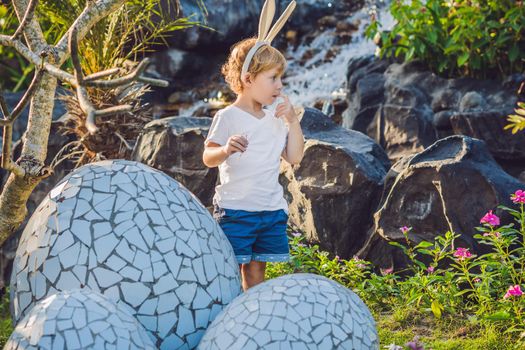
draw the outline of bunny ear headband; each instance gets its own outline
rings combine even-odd
[[[295,8],[296,2],[292,0],[283,13],[270,30],[271,25],[275,12],[275,0],[266,0],[263,6],[260,17],[259,23],[258,36],[255,44],[248,52],[242,67],[241,73],[241,77],[244,77],[248,71],[249,66],[253,57],[259,48],[265,45],[271,46],[271,42],[282,28]]]

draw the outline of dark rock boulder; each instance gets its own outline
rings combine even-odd
[[[450,230],[461,235],[455,246],[471,247],[475,252],[482,249],[473,237],[476,232],[475,227],[480,225],[480,218],[489,210],[494,210],[499,215],[503,214],[497,207],[500,203],[511,207],[510,194],[523,187],[521,183],[507,173],[497,164],[483,141],[464,136],[450,136],[437,142],[423,151],[406,160],[404,170],[400,162],[395,171],[399,172],[389,191],[384,193],[381,208],[374,214],[374,226],[365,246],[358,254],[363,257],[383,266],[392,266],[399,262],[400,256],[396,249],[386,245],[385,240],[403,242],[404,238],[399,228],[403,226],[413,227],[410,238],[416,243],[423,240],[432,242],[436,235],[441,235]]]
[[[467,112],[458,112],[453,114],[450,119],[451,125],[454,133],[468,136],[485,140],[489,149],[494,157],[505,160],[525,160],[525,134],[519,133],[513,135],[508,131],[503,130],[507,123],[506,119],[501,111],[471,111]],[[508,113],[513,112],[509,109]]]
[[[168,40],[170,46],[186,50],[207,52],[211,51],[223,52],[233,44],[241,39],[257,35],[259,19],[264,0],[227,1],[219,0],[203,0],[202,2],[206,9],[203,12],[198,1],[190,0],[180,0],[181,9],[180,16],[191,16],[191,20],[200,22],[213,29],[197,26],[173,33]],[[364,0],[346,0],[342,1],[324,0],[303,0],[298,3],[294,12],[285,26],[280,32],[284,33],[289,27],[304,33],[311,31],[316,28],[318,20],[326,16],[331,16],[341,13],[348,13],[363,6]],[[289,4],[290,0],[276,0],[275,22]]]
[[[384,101],[384,88],[385,78],[383,73],[387,68],[389,64],[387,61],[379,60],[374,60],[374,56],[365,56],[351,59],[348,66],[347,71],[348,93],[349,99],[348,103],[349,107],[343,114],[342,121],[342,126],[351,129],[366,133],[369,126],[371,124],[378,109]]]
[[[202,156],[204,149],[204,140],[209,130],[212,118],[170,117],[153,121],[147,124],[138,139],[131,157],[133,160],[141,162],[164,172],[178,181],[194,194],[206,207],[211,205],[217,178],[217,168],[207,168],[202,161]]]
[[[525,169],[525,159],[523,155],[523,135],[512,135],[503,128],[506,123],[505,116],[512,112],[517,100],[517,87],[525,77],[504,81],[479,80],[470,78],[450,79],[442,78],[430,72],[422,62],[414,61],[403,63],[391,63],[368,56],[351,60],[348,66],[347,82],[349,107],[343,114],[343,126],[365,132],[383,147],[391,160],[396,161],[403,157],[420,152],[440,138],[456,134],[474,137],[484,140],[492,154],[502,166],[511,159],[521,164],[516,168]],[[506,170],[517,176],[520,170],[513,171],[505,165]]]
[[[301,123],[305,138],[305,150],[302,162],[298,165],[291,166],[283,161],[281,171],[281,179],[289,205],[291,222],[306,232],[308,241],[319,243],[322,248],[342,257],[350,257],[361,248],[371,223],[371,215],[375,210],[380,198],[384,177],[390,165],[387,156],[375,142],[362,133],[342,128],[316,109],[306,108]]]

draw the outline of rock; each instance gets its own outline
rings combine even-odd
[[[153,121],[146,125],[144,131],[139,137],[131,158],[164,172],[180,182],[201,200],[206,207],[211,205],[218,174],[217,168],[207,168],[202,161],[202,155],[204,148],[204,140],[211,124],[211,118],[178,117],[171,117]]]
[[[359,252],[360,256],[382,266],[391,266],[396,264],[396,256],[391,254],[392,249],[384,244],[383,239],[402,242],[404,238],[399,228],[403,226],[412,227],[410,239],[417,243],[422,240],[433,242],[436,235],[441,235],[450,230],[462,236],[455,242],[457,247],[470,247],[475,253],[483,250],[472,236],[476,233],[475,227],[480,225],[479,220],[489,210],[493,210],[504,219],[509,219],[496,207],[500,204],[511,206],[510,194],[523,187],[520,182],[508,174],[497,164],[483,141],[464,136],[454,135],[441,140],[409,159],[404,170],[397,166],[395,171],[400,171],[389,191],[384,193],[381,208],[374,214],[374,226],[364,248]]]
[[[299,165],[291,166],[283,161],[281,171],[281,179],[289,205],[291,222],[306,232],[307,239],[312,242],[318,242],[322,248],[342,257],[351,257],[361,246],[364,241],[367,229],[371,226],[371,214],[375,209],[379,201],[384,177],[389,166],[389,162],[385,153],[371,139],[359,132],[343,129],[317,110],[306,107],[301,123],[306,142],[303,160]]]
[[[491,110],[493,111],[482,111],[460,112],[454,113],[450,119],[452,129],[455,134],[460,134],[484,140],[492,155],[499,160],[519,160],[523,167],[525,160],[525,134],[521,132],[513,135],[509,130],[503,130],[507,123],[505,115],[512,113],[512,109],[504,112]]]
[[[419,152],[423,150],[437,140],[437,134],[432,125],[432,112],[427,108],[420,109],[404,106],[389,104],[385,104],[377,111],[373,125],[375,133],[371,135],[370,127],[368,130],[369,135],[373,137],[385,150],[392,161],[396,161],[406,156]]]
[[[470,91],[465,94],[461,99],[459,106],[459,112],[463,112],[475,110],[476,111],[483,111],[486,107],[486,101],[481,94],[475,91]]]
[[[343,113],[342,125],[350,129],[356,130],[367,134],[367,129],[374,118],[377,111],[384,99],[384,89],[383,87],[385,80],[383,75],[379,73],[371,73],[364,78],[358,81],[356,85],[355,92],[349,103],[350,108]]]
[[[202,50],[219,52],[224,51],[230,46],[241,39],[257,35],[259,16],[265,0],[233,1],[203,0],[202,4],[206,7],[207,16],[200,8],[200,3],[190,0],[180,0],[181,16],[193,16],[190,20],[200,22],[215,30],[197,26],[173,32],[167,40],[171,47],[187,50],[196,51]],[[316,29],[318,20],[328,16],[345,15],[351,11],[355,11],[363,5],[363,1],[358,1],[308,0],[304,0],[298,5],[282,31],[283,33],[289,28],[305,33]],[[277,0],[274,23],[289,4],[289,0]],[[169,1],[163,0],[165,8]]]
[[[462,134],[485,140],[494,157],[502,164],[509,159],[519,161],[523,169],[525,162],[521,149],[522,140],[519,136],[508,142],[509,134],[503,130],[504,122],[495,120],[495,115],[504,116],[512,112],[517,99],[515,93],[517,86],[524,79],[517,77],[503,81],[481,80],[468,78],[446,79],[429,72],[423,62],[413,61],[402,63],[389,62],[369,56],[365,56],[349,60],[347,78],[349,108],[343,114],[343,126],[366,133],[383,147],[392,161],[420,152],[440,138],[456,134]],[[506,141],[508,146],[503,146],[502,140]]]
[[[202,53],[187,51],[171,48],[170,49],[157,52],[152,55],[150,64],[147,71],[152,77],[170,81],[170,89],[175,88],[180,91],[187,94],[188,90],[212,75],[220,72],[221,65],[226,59],[226,53],[210,55],[209,53]]]
[[[375,61],[373,56],[364,56],[351,59],[348,65],[347,72],[349,108],[343,112],[342,123],[343,127],[367,133],[367,129],[372,122],[377,111],[384,99],[384,88],[385,78],[383,74],[388,66],[388,62],[384,61]]]

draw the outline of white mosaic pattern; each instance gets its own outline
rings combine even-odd
[[[310,274],[292,274],[273,279],[251,288],[244,294],[238,297],[215,319],[206,332],[198,348],[199,350],[236,349],[250,350],[255,349],[313,349],[317,350],[348,349],[360,350],[379,349],[379,342],[374,320],[367,307],[354,292],[333,281],[321,276]]]
[[[50,349],[108,349],[122,350],[129,349],[155,349],[153,342],[144,328],[128,311],[112,302],[106,297],[87,288],[56,293],[37,303],[25,317],[19,322],[3,350]]]
[[[122,303],[156,339],[156,346],[161,349],[186,349],[195,347],[209,324],[222,309],[241,292],[238,266],[231,246],[219,226],[194,195],[169,176],[143,164],[124,160],[113,160],[94,163],[81,167],[67,176],[46,196],[29,221],[22,235],[13,265],[11,280],[11,308],[15,323],[25,315],[36,302],[55,292],[87,286],[117,302]]]

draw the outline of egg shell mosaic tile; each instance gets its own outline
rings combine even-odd
[[[101,293],[128,310],[153,336],[158,349],[188,349],[195,348],[208,325],[221,310],[241,292],[238,266],[231,246],[221,229],[198,199],[178,182],[167,175],[143,164],[124,160],[110,160],[89,164],[77,169],[62,180],[52,189],[32,215],[21,237],[14,261],[11,279],[11,311],[15,324],[26,315],[37,302],[56,292],[86,287]]]
[[[142,325],[125,309],[119,306],[103,295],[86,288],[56,293],[38,302],[24,318],[19,322],[5,346],[3,350],[14,350],[39,349],[43,350],[80,349],[145,349],[152,350],[156,349],[152,340]]]
[[[230,303],[218,317],[212,322],[198,346],[198,350],[212,350],[299,349],[326,350],[336,349],[361,350],[379,349],[379,342],[374,319],[367,307],[356,294],[349,289],[327,278],[311,274],[293,274],[266,281],[250,289]]]

